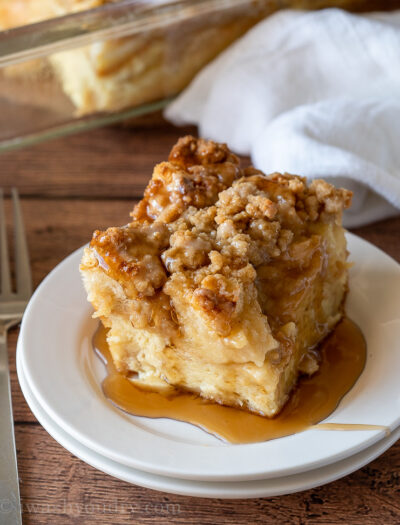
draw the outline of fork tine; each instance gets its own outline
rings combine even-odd
[[[14,214],[15,242],[15,260],[17,289],[17,295],[23,298],[28,298],[32,292],[32,282],[27,243],[24,226],[22,214],[19,201],[17,189],[12,187],[12,194]]]
[[[3,298],[11,295],[11,282],[9,262],[8,247],[7,238],[5,217],[4,206],[4,200],[3,191],[4,190],[0,189],[0,292]]]

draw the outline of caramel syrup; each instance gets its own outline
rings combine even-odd
[[[360,330],[350,319],[344,319],[337,326],[331,335],[323,341],[319,349],[321,360],[319,371],[310,377],[302,377],[282,411],[274,418],[267,418],[241,409],[224,406],[204,399],[195,394],[173,389],[167,393],[162,393],[146,388],[142,388],[117,371],[113,363],[106,339],[106,331],[101,325],[95,335],[93,342],[95,348],[106,364],[108,373],[102,384],[103,393],[114,405],[133,415],[154,418],[169,418],[193,424],[231,443],[250,443],[270,440],[299,432],[316,425],[330,415],[335,409],[343,397],[353,386],[359,377],[365,365],[366,357],[366,343]],[[363,425],[322,424],[320,429],[344,430],[365,429],[369,430],[386,427]]]

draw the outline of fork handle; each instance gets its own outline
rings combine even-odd
[[[7,348],[7,330],[0,326],[0,523],[5,523],[8,525],[22,525],[21,509],[19,487],[17,464],[11,396],[10,383]]]

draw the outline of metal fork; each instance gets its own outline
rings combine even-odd
[[[22,217],[17,190],[13,187],[12,196],[14,217],[16,292],[12,290],[6,231],[3,192],[0,188],[0,522],[9,525],[22,525],[17,463],[10,386],[7,347],[7,331],[21,320],[24,311],[32,292],[32,283],[28,252]]]

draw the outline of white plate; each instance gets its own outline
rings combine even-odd
[[[35,399],[26,382],[22,367],[17,359],[18,376],[21,388],[32,411],[38,420],[53,438],[73,454],[95,468],[124,481],[156,490],[177,494],[190,496],[220,498],[249,498],[278,496],[310,489],[331,482],[347,475],[362,467],[373,460],[384,452],[400,438],[400,428],[396,429],[390,436],[382,439],[367,449],[339,462],[304,473],[281,478],[254,481],[234,482],[207,482],[183,480],[150,474],[115,462],[98,454],[75,440],[61,429],[43,410]]]
[[[56,267],[38,288],[26,310],[18,344],[18,351],[28,383],[34,395],[47,414],[65,431],[76,440],[99,454],[119,463],[155,474],[187,479],[209,481],[239,481],[271,478],[302,472],[344,459],[372,445],[383,437],[383,431],[328,431],[310,430],[280,439],[250,445],[235,445],[227,444],[191,425],[166,419],[157,420],[128,416],[112,406],[103,396],[99,386],[104,373],[103,367],[92,351],[91,340],[97,322],[90,319],[91,309],[82,286],[78,268],[82,250],[78,250]],[[353,235],[348,235],[349,249],[355,265],[351,272],[350,291],[347,306],[348,315],[362,328],[368,342],[368,356],[366,368],[359,380],[334,413],[326,421],[338,423],[357,423],[389,426],[392,430],[400,424],[400,383],[397,376],[400,365],[400,267],[395,261],[373,246]]]

